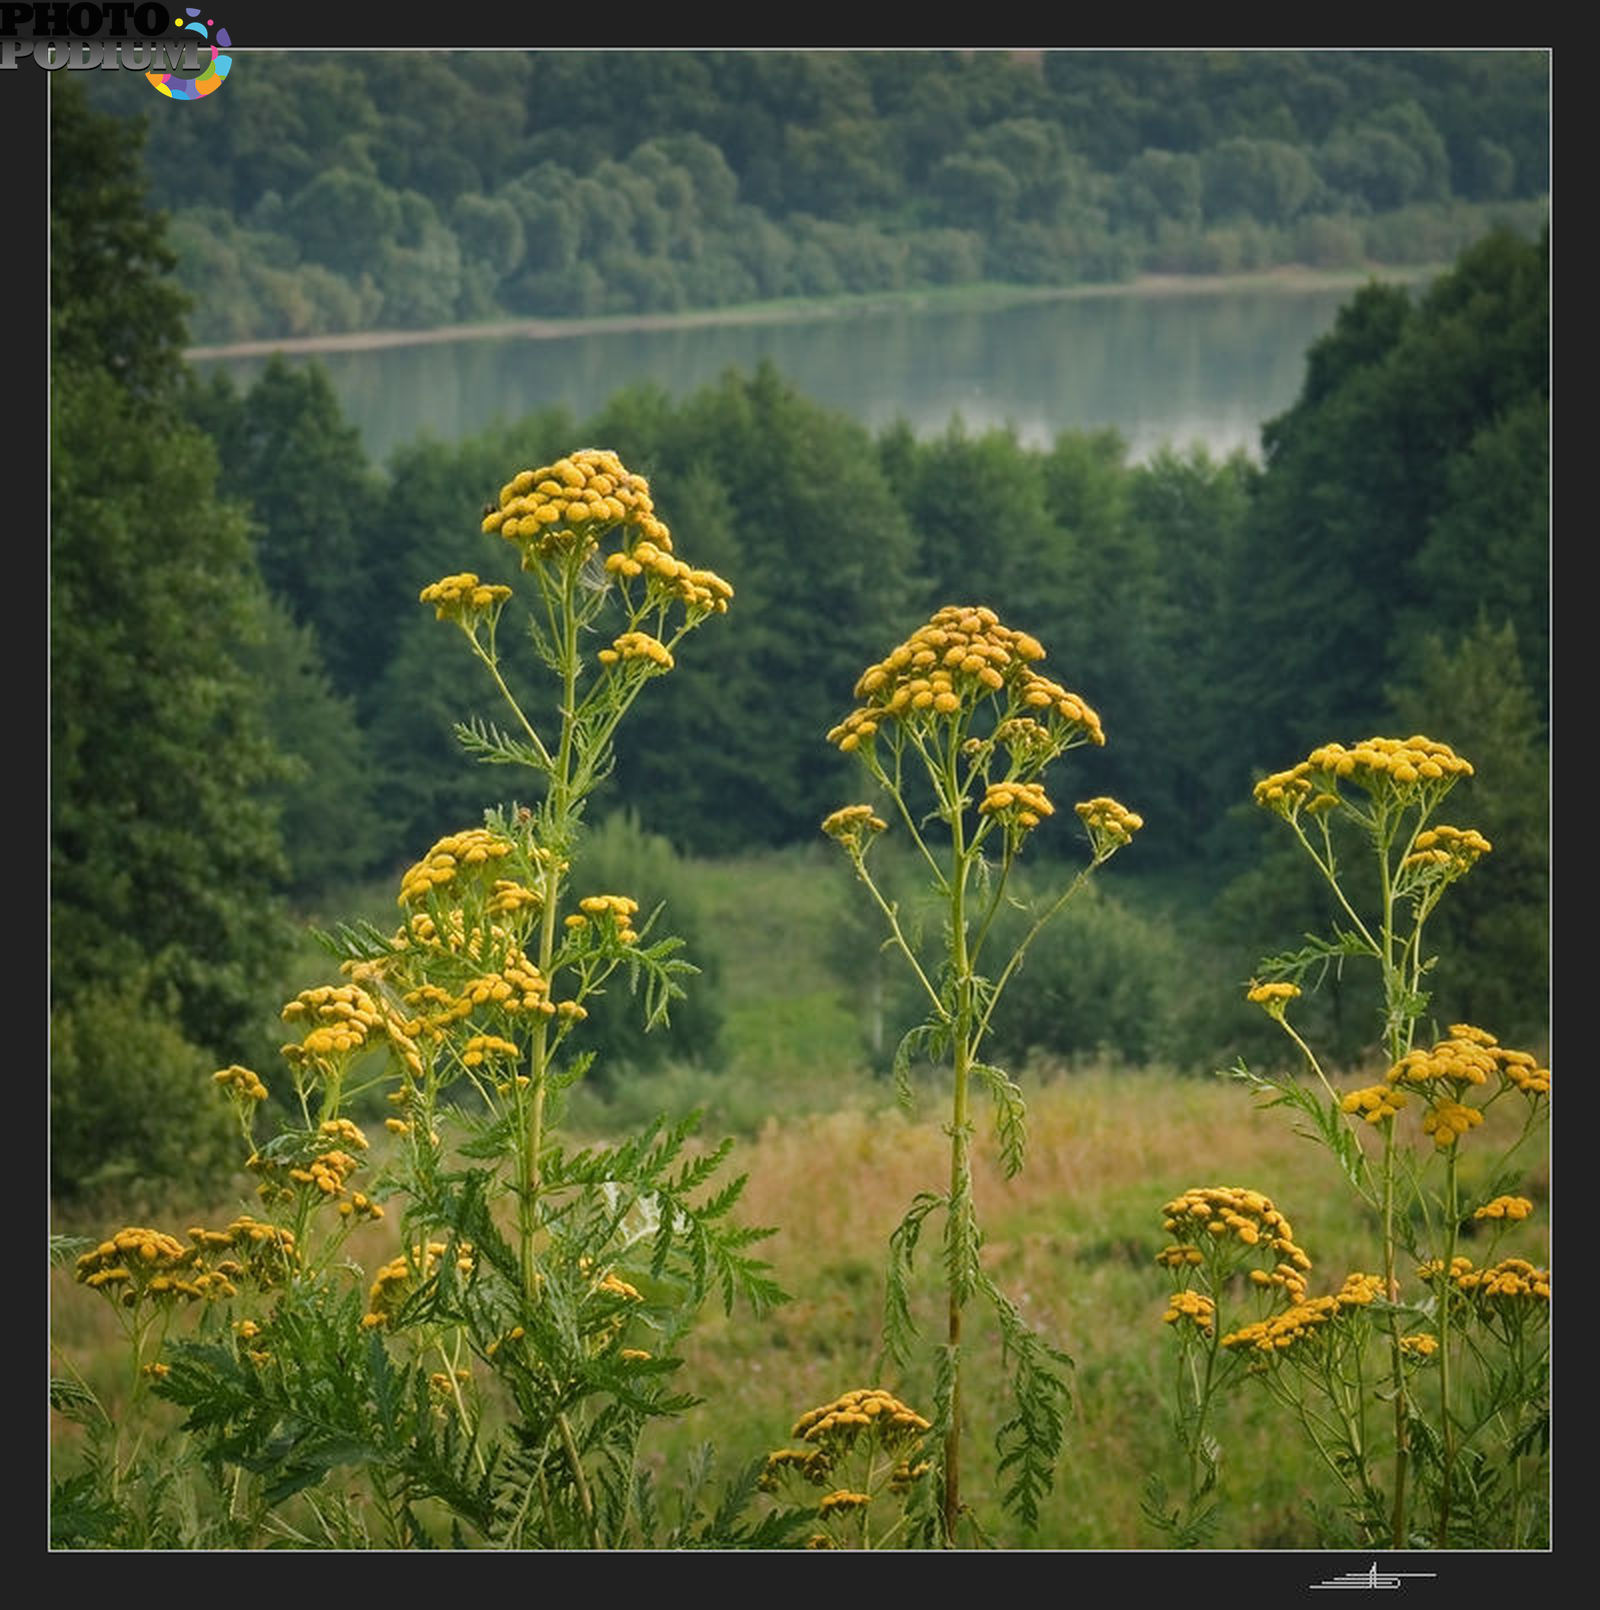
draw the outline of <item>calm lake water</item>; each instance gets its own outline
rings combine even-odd
[[[877,429],[903,417],[922,436],[940,433],[957,417],[971,430],[1010,425],[1028,446],[1046,446],[1060,431],[1116,427],[1138,461],[1162,445],[1204,444],[1214,455],[1258,450],[1260,424],[1293,403],[1303,380],[1305,349],[1329,328],[1356,286],[1091,296],[981,309],[888,309],[791,322],[580,334],[549,339],[478,339],[295,359],[320,362],[375,461],[424,433],[448,442],[549,403],[565,404],[581,422],[623,386],[648,379],[678,398],[732,369],[747,371],[768,358],[801,393]],[[221,362],[247,385],[265,359],[208,359],[200,368]]]

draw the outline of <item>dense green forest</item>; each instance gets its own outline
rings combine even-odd
[[[1114,59],[1102,83],[1069,54],[1032,67],[981,56],[449,57],[254,58],[227,88],[217,137],[239,143],[183,168],[195,119],[162,118],[146,153],[62,75],[52,84],[52,1119],[57,1188],[206,1171],[215,1153],[191,1092],[221,1062],[267,1054],[295,912],[319,911],[500,803],[503,775],[460,754],[454,724],[495,710],[468,656],[443,652],[419,588],[462,568],[503,580],[517,555],[479,530],[478,510],[515,469],[601,442],[649,478],[658,508],[737,593],[733,610],[661,688],[621,748],[616,789],[639,817],[606,824],[595,843],[651,899],[692,887],[694,858],[814,842],[821,817],[860,788],[823,736],[848,707],[859,672],[941,603],[984,602],[1049,643],[1052,669],[1098,708],[1110,739],[1085,787],[1137,807],[1148,828],[1091,904],[1030,962],[1040,986],[995,1033],[1008,1056],[1094,1050],[1215,1068],[1248,1031],[1200,998],[1236,999],[1262,932],[1296,934],[1323,920],[1318,893],[1249,807],[1251,781],[1321,743],[1402,727],[1454,744],[1480,771],[1460,809],[1494,842],[1494,872],[1463,888],[1447,919],[1464,962],[1440,985],[1439,1018],[1491,1016],[1505,1034],[1543,1032],[1547,1009],[1548,236],[1483,235],[1420,294],[1373,281],[1308,354],[1300,397],[1263,430],[1263,462],[1167,452],[1134,464],[1115,433],[1068,434],[1037,450],[1007,432],[872,432],[807,400],[772,369],[730,374],[684,399],[626,386],[592,419],[550,410],[457,444],[423,441],[370,464],[320,368],[274,362],[248,390],[189,371],[181,261],[201,224],[148,211],[146,169],[189,172],[216,251],[259,266],[283,240],[277,275],[339,277],[338,238],[375,263],[455,260],[466,219],[506,245],[486,295],[536,307],[529,240],[553,242],[587,273],[671,261],[675,227],[692,232],[706,266],[735,238],[793,261],[808,229],[960,233],[961,210],[884,209],[908,170],[972,199],[1038,140],[1043,167],[1068,127],[1098,129],[1074,162],[1108,242],[1127,172],[1191,175],[1197,239],[1226,225],[1224,158],[1271,152],[1353,218],[1358,152],[1436,153],[1428,185],[1396,200],[1533,195],[1544,186],[1540,58],[1268,55]],[[1070,188],[1018,195],[973,238],[1076,228]],[[248,194],[331,229],[325,260],[236,211]],[[1337,1044],[1359,1049],[1369,1024],[1333,983],[1319,1000]],[[652,256],[641,233],[651,173],[683,202]],[[716,1011],[678,1023],[670,1054],[716,1060]],[[633,219],[603,251],[571,219],[621,219]],[[838,965],[857,970],[871,942],[841,930]],[[426,74],[431,88],[379,91],[387,74]],[[1166,71],[1205,77],[1204,97],[1161,81]],[[461,316],[460,286],[419,320]],[[882,139],[851,132],[848,108],[885,126]],[[615,1060],[644,1069],[651,1048],[631,1042]],[[1120,119],[1088,115],[1118,85]],[[395,319],[386,292],[356,320]],[[607,108],[567,133],[572,104]]]
[[[151,171],[183,177],[170,232],[197,342],[439,325],[492,317],[621,314],[992,281],[1046,286],[1123,279],[1140,272],[1224,273],[1291,262],[1326,267],[1445,261],[1496,220],[1533,230],[1549,184],[1549,63],[1539,51],[626,51],[259,53],[228,80],[227,95],[151,126]],[[95,74],[96,100],[124,116],[145,110],[146,87],[130,74]]]

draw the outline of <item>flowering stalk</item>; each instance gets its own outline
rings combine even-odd
[[[908,1497],[925,1486],[931,1462],[923,1457],[922,1435],[931,1429],[930,1422],[883,1388],[858,1388],[799,1417],[789,1434],[807,1445],[804,1449],[783,1448],[770,1453],[757,1485],[770,1494],[795,1481],[828,1490],[813,1506],[818,1529],[810,1533],[805,1546],[812,1549],[884,1549],[894,1544],[906,1531]],[[899,1516],[874,1530],[872,1504],[885,1499],[900,1506]]]
[[[1337,1159],[1347,1180],[1379,1218],[1382,1276],[1352,1276],[1333,1298],[1297,1299],[1286,1312],[1224,1335],[1222,1347],[1248,1346],[1267,1355],[1254,1369],[1295,1413],[1347,1489],[1367,1540],[1411,1547],[1424,1523],[1414,1517],[1431,1504],[1429,1539],[1436,1547],[1461,1542],[1460,1524],[1484,1537],[1482,1514],[1462,1523],[1457,1502],[1463,1448],[1485,1428],[1463,1420],[1459,1404],[1466,1347],[1494,1384],[1491,1396],[1523,1416],[1499,1450],[1519,1482],[1523,1451],[1541,1435],[1543,1362],[1530,1358],[1506,1373],[1488,1360],[1451,1283],[1478,1278],[1457,1252],[1460,1225],[1470,1213],[1458,1167],[1459,1144],[1497,1100],[1520,1097],[1527,1103],[1521,1132],[1503,1154],[1502,1169],[1543,1116],[1550,1075],[1526,1052],[1506,1050],[1485,1030],[1459,1023],[1429,1049],[1415,1045],[1416,1030],[1429,1002],[1421,984],[1436,960],[1423,952],[1423,927],[1443,893],[1491,850],[1482,834],[1431,820],[1444,796],[1473,768],[1448,747],[1422,736],[1322,746],[1294,768],[1257,783],[1255,799],[1286,821],[1332,891],[1351,928],[1264,962],[1248,994],[1285,1030],[1318,1080],[1321,1095],[1291,1079],[1233,1070],[1279,1105],[1294,1106]],[[1381,1083],[1340,1095],[1287,1015],[1307,975],[1336,957],[1368,956],[1380,969],[1384,1000],[1382,1037],[1388,1072]],[[1362,1342],[1370,1329],[1382,1335],[1388,1359],[1379,1394],[1393,1404],[1392,1478],[1386,1499],[1370,1475],[1378,1453],[1365,1432]],[[1376,863],[1377,910],[1364,916],[1341,882],[1333,830],[1354,830]],[[1418,1142],[1444,1165],[1441,1191],[1431,1200],[1422,1190],[1423,1170],[1401,1130],[1403,1109],[1421,1099]],[[1439,1424],[1426,1427],[1416,1377],[1428,1367],[1437,1370]],[[1414,1257],[1431,1294],[1421,1302],[1404,1296],[1401,1255]],[[1538,1271],[1512,1294],[1531,1304],[1548,1291],[1548,1275]],[[1506,1197],[1495,1197],[1476,1213],[1503,1217]],[[1361,1134],[1379,1130],[1377,1147],[1363,1147]],[[1413,1331],[1418,1318],[1432,1320],[1436,1331]]]
[[[731,587],[676,558],[645,484],[608,453],[588,449],[511,479],[483,528],[514,543],[535,586],[529,635],[561,691],[552,727],[542,732],[510,685],[498,630],[514,589],[462,572],[423,588],[421,600],[461,631],[513,712],[511,733],[477,722],[457,734],[479,759],[525,767],[537,777],[538,805],[487,812],[484,825],[446,835],[400,878],[398,931],[358,925],[324,936],[347,981],[302,992],[282,1013],[298,1037],[285,1046],[300,1124],[256,1145],[252,1122],[266,1085],[247,1068],[216,1075],[237,1105],[269,1223],[242,1216],[224,1231],[191,1230],[191,1247],[133,1230],[80,1258],[78,1277],[128,1306],[271,1293],[270,1303],[234,1323],[232,1352],[184,1352],[156,1389],[191,1407],[209,1462],[258,1472],[266,1510],[343,1461],[363,1469],[394,1544],[423,1543],[418,1501],[436,1501],[491,1546],[616,1547],[647,1520],[632,1473],[643,1426],[692,1402],[664,1390],[673,1346],[713,1288],[762,1312],[783,1296],[747,1247],[767,1233],[726,1223],[744,1181],[703,1192],[729,1149],[681,1157],[696,1120],[658,1121],[618,1145],[569,1154],[556,1139],[557,1097],[593,1060],[567,1043],[589,1014],[584,1003],[621,969],[640,990],[648,1023],[663,1021],[689,967],[622,893],[572,896],[583,806],[609,770],[612,734],[648,680],[669,670],[683,636],[727,608]],[[348,1288],[352,1228],[386,1217],[384,1201],[403,1207],[399,1251],[375,1271],[361,1312]],[[376,1082],[388,1084],[390,1154],[368,1185],[369,1140],[347,1113],[352,1100]],[[507,1430],[486,1419],[473,1368],[494,1375]],[[611,615],[611,644],[586,663],[581,646]]]
[[[982,1270],[971,1172],[971,1085],[982,1081],[995,1101],[997,1135],[1007,1176],[1021,1169],[1026,1112],[1016,1083],[980,1055],[1000,998],[1032,941],[1086,879],[1142,826],[1142,819],[1106,798],[1076,807],[1090,840],[1090,864],[1044,909],[1005,961],[986,974],[985,948],[1025,841],[1055,811],[1041,780],[1048,764],[1074,747],[1105,742],[1098,716],[1084,701],[1034,669],[1045,653],[1035,638],[1004,626],[989,608],[949,606],[862,676],[855,691],[863,702],[829,733],[829,740],[861,760],[920,856],[943,911],[942,965],[928,966],[866,863],[870,847],[889,825],[869,803],[847,806],[827,817],[822,829],[843,847],[925,997],[927,1016],[904,1040],[896,1057],[897,1082],[908,1103],[910,1058],[917,1050],[948,1059],[951,1073],[949,1170],[945,1193],[920,1195],[892,1238],[885,1327],[886,1350],[905,1366],[915,1335],[907,1296],[912,1257],[923,1222],[937,1208],[944,1213],[945,1337],[934,1422],[939,1443],[937,1539],[953,1546],[961,1517],[962,1337],[964,1309],[976,1291],[991,1301],[1016,1367],[1017,1414],[1002,1464],[1016,1473],[1005,1498],[1028,1526],[1036,1522],[1038,1496],[1049,1487],[1061,1438],[1066,1386],[1056,1369],[1071,1360],[1033,1334]]]

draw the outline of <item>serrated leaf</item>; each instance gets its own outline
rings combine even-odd
[[[983,1082],[994,1103],[995,1113],[996,1139],[1000,1149],[1003,1170],[1007,1178],[1014,1178],[1022,1169],[1026,1144],[1026,1109],[1021,1090],[1003,1070],[986,1064],[974,1063],[970,1071]]]

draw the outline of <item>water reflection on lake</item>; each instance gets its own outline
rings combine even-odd
[[[1010,424],[1028,446],[1046,446],[1060,431],[1115,427],[1137,461],[1161,446],[1202,443],[1216,455],[1258,448],[1260,424],[1292,403],[1302,383],[1306,348],[1328,329],[1355,287],[1267,289],[1071,298],[984,309],[891,309],[789,323],[590,333],[549,339],[480,339],[316,356],[376,461],[425,432],[447,442],[548,404],[563,404],[582,422],[623,386],[649,380],[679,398],[731,368],[746,372],[768,358],[798,390],[822,404],[850,413],[874,430],[902,417],[922,436],[938,434],[957,416],[970,430]],[[236,377],[248,384],[265,359],[221,359]]]

